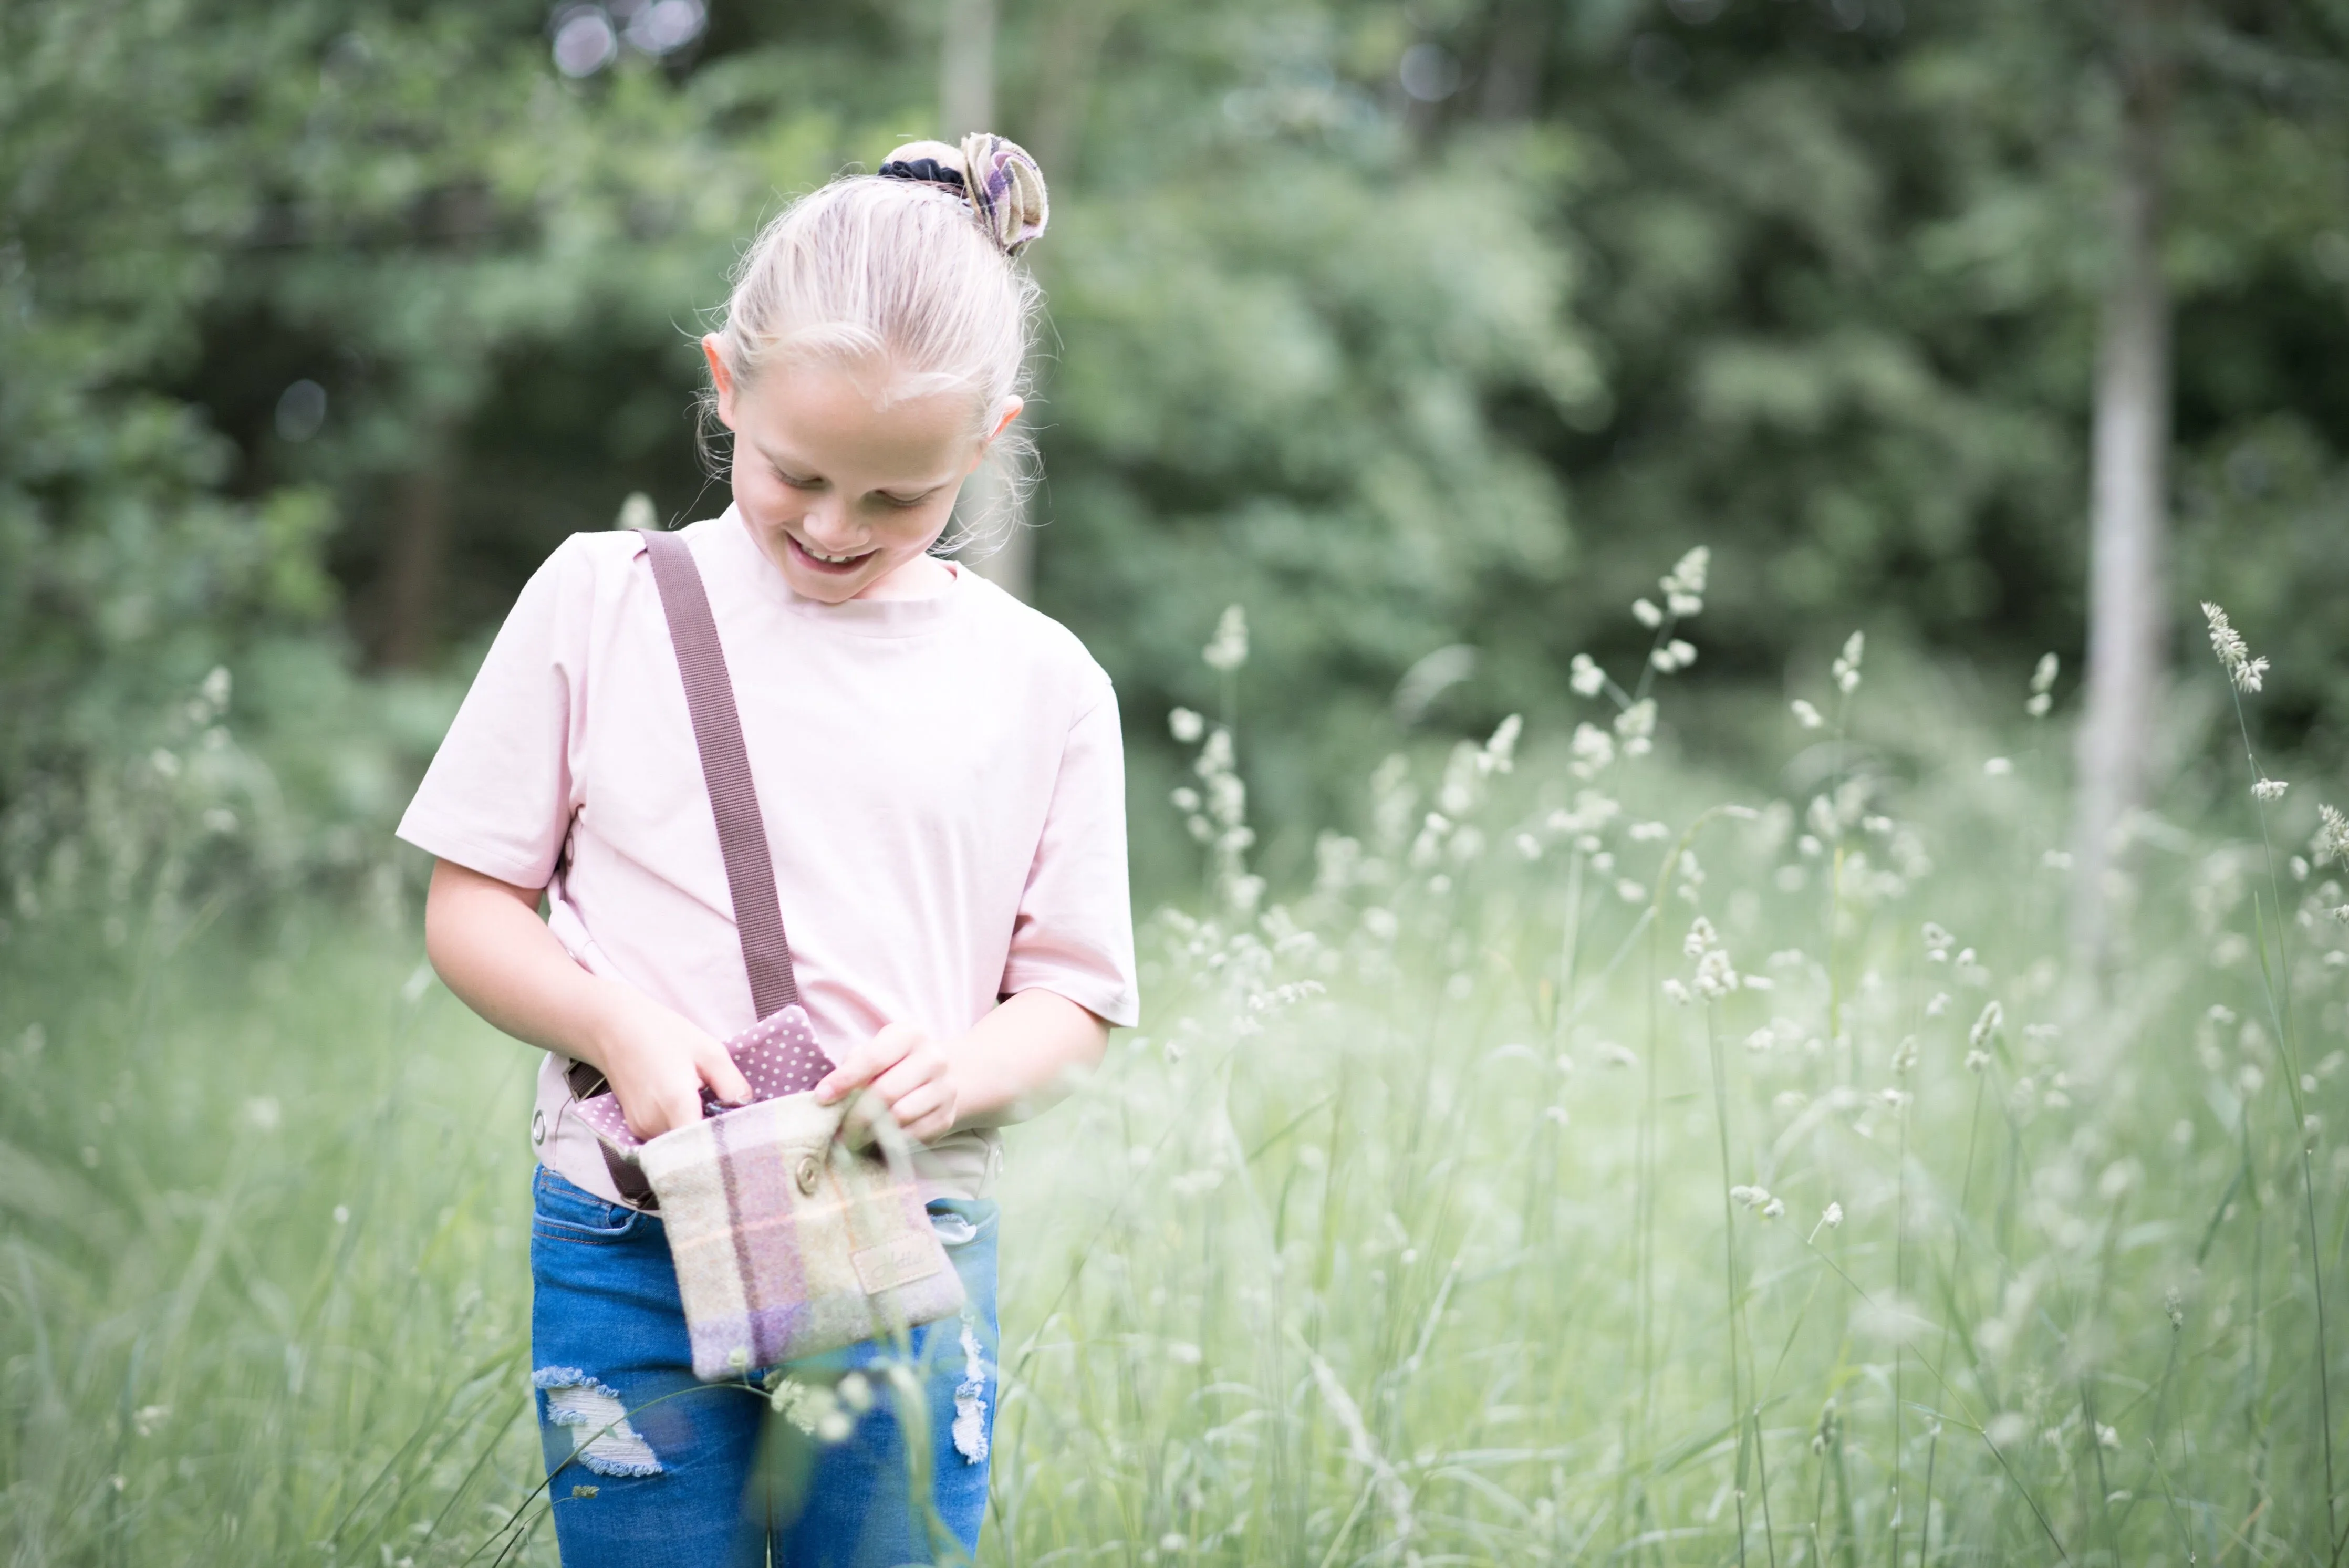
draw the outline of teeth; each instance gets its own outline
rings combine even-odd
[[[814,549],[802,542],[802,548],[812,558],[823,563],[837,565],[848,564],[859,558],[862,555],[832,556]]]

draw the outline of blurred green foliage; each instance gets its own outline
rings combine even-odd
[[[1451,732],[1563,703],[1566,660],[1645,646],[1620,606],[1688,544],[1717,550],[1701,680],[1773,682],[1849,628],[2011,669],[2082,647],[2086,422],[2112,99],[2095,15],[2007,0],[1932,8],[1884,0],[1005,0],[997,54],[1001,128],[1032,146],[1054,182],[1056,230],[1035,255],[1055,312],[1040,423],[1039,600],[1081,633],[1122,684],[1143,788],[1176,765],[1157,725],[1168,706],[1223,701],[1195,654],[1224,604],[1251,610],[1257,646],[1240,715],[1274,871],[1295,867],[1355,757],[1392,742],[1397,680],[1440,649],[1455,684],[1422,682],[1400,719]],[[148,753],[212,667],[234,673],[239,739],[288,815],[295,864],[395,806],[477,648],[530,569],[569,531],[605,526],[633,490],[679,521],[721,504],[693,446],[694,333],[745,237],[789,194],[935,126],[939,15],[922,0],[713,8],[700,35],[660,56],[628,47],[582,79],[557,70],[541,0],[78,0],[0,11],[0,799],[20,848],[51,841],[91,776]],[[2341,161],[2349,5],[2214,0],[2188,11],[2168,258],[2178,306],[2176,601],[2222,597],[2274,652],[2278,736],[2337,752],[2349,727],[2344,446],[2349,444],[2349,166]]]

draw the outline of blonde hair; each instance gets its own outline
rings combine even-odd
[[[719,352],[738,385],[749,385],[772,362],[812,357],[841,363],[884,361],[894,372],[888,395],[899,399],[966,389],[971,395],[973,434],[985,440],[1008,400],[1030,391],[1030,360],[1041,293],[1017,254],[1043,229],[1048,214],[1041,175],[1025,151],[1000,138],[975,135],[958,149],[934,142],[908,143],[884,161],[885,175],[843,175],[797,201],[766,224],[740,263],[716,332]],[[1033,441],[1016,425],[991,441],[988,460],[1002,474],[993,512],[1015,514],[1032,465]],[[951,548],[985,531],[967,518]]]

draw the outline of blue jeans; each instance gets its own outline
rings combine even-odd
[[[558,1544],[567,1568],[761,1568],[771,1561],[792,1568],[885,1568],[966,1561],[975,1553],[985,1507],[997,1383],[997,1205],[986,1200],[933,1199],[928,1210],[968,1294],[964,1314],[916,1328],[905,1344],[874,1340],[779,1369],[796,1384],[791,1418],[773,1414],[760,1369],[738,1382],[705,1384],[694,1379],[678,1287],[661,1220],[604,1201],[543,1166],[534,1175],[533,1352],[542,1436]],[[916,1386],[923,1409],[900,1425]],[[920,1432],[909,1452],[905,1428]]]

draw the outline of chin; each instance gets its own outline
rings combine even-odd
[[[895,566],[878,551],[874,557],[856,562],[850,570],[826,570],[805,556],[794,542],[786,535],[781,543],[786,581],[800,596],[830,603],[846,602],[888,575]]]
[[[850,601],[870,585],[872,579],[861,579],[845,582],[829,578],[812,581],[801,574],[786,573],[787,585],[802,597],[827,604],[842,604]]]
[[[759,531],[764,553],[780,566],[788,585],[802,597],[832,603],[843,602],[872,585],[891,569],[885,551],[877,550],[845,569],[830,568],[812,557],[786,526],[761,526]]]

